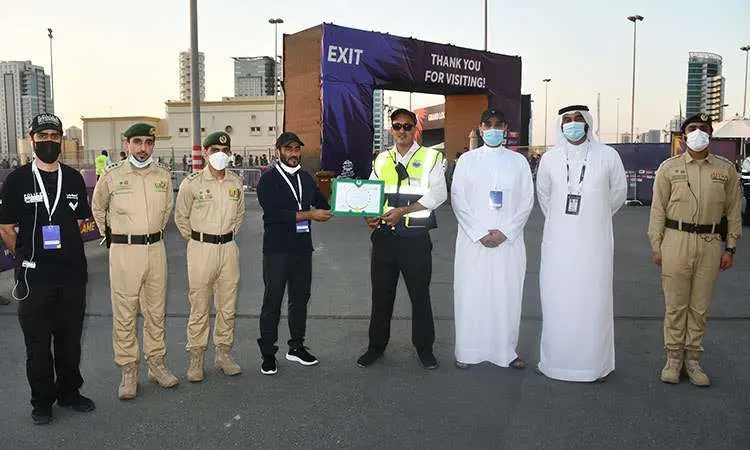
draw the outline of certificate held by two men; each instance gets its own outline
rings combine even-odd
[[[384,189],[384,182],[381,180],[364,180],[345,178],[342,178],[333,180],[332,194],[332,211],[335,216],[348,216],[377,217],[383,215]]]

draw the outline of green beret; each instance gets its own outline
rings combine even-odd
[[[129,139],[136,136],[146,137],[150,136],[155,138],[156,132],[156,128],[152,125],[145,123],[137,123],[130,126],[123,134],[126,139]]]
[[[204,139],[203,146],[205,149],[213,145],[231,146],[231,138],[226,132],[222,131],[217,131],[210,134]]]

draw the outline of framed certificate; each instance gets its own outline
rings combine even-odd
[[[332,198],[332,211],[334,215],[341,216],[379,216],[383,214],[384,191],[384,182],[381,180],[364,180],[344,178],[333,179]]]

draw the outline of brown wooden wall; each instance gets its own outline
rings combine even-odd
[[[488,108],[488,100],[487,95],[451,95],[445,96],[445,147],[446,157],[451,160],[456,158],[456,152],[460,151],[469,146],[469,134],[471,130],[479,126],[480,116],[484,110]]]
[[[309,173],[314,174],[320,168],[321,134],[321,123],[322,113],[320,84],[321,64],[322,26],[317,26],[291,35],[284,35],[284,55],[283,68],[285,93],[284,108],[284,131],[291,131],[296,133],[305,144],[303,151],[303,166]]]

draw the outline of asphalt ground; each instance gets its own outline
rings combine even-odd
[[[119,371],[112,361],[110,300],[106,251],[95,243],[87,243],[90,278],[82,369],[86,382],[81,392],[97,402],[95,413],[82,414],[54,407],[55,421],[50,426],[34,426],[30,419],[29,390],[25,377],[25,352],[14,304],[0,307],[0,399],[0,448],[16,449],[147,448],[295,448],[618,449],[750,449],[750,270],[750,245],[740,240],[734,269],[719,276],[706,338],[703,364],[714,384],[701,390],[685,381],[677,386],[663,385],[657,378],[663,364],[662,333],[663,304],[658,271],[652,264],[646,235],[648,208],[625,208],[615,216],[615,303],[616,371],[605,383],[581,384],[550,381],[531,370],[520,371],[483,365],[462,372],[453,367],[454,332],[452,294],[454,244],[457,224],[448,204],[438,211],[440,227],[432,233],[434,243],[432,296],[437,338],[435,352],[442,366],[431,372],[420,367],[410,342],[409,300],[403,287],[399,288],[391,343],[383,360],[364,370],[354,363],[366,346],[370,303],[369,232],[361,219],[339,218],[314,226],[314,275],[309,314],[307,344],[322,363],[306,368],[286,361],[279,352],[279,373],[272,378],[259,373],[258,320],[262,298],[261,260],[262,216],[254,196],[248,194],[246,219],[239,239],[242,269],[235,354],[244,371],[239,377],[225,377],[212,369],[212,351],[207,352],[207,380],[196,385],[183,381],[188,362],[184,350],[188,307],[185,245],[173,225],[168,229],[169,275],[167,334],[168,364],[184,383],[168,391],[147,382],[143,364],[138,399],[124,403],[116,399]],[[538,278],[542,217],[535,209],[526,230],[528,265],[518,352],[533,365],[538,359],[541,324]],[[0,294],[9,296],[11,282],[8,273],[0,274]],[[280,346],[289,338],[284,318],[280,328]]]

